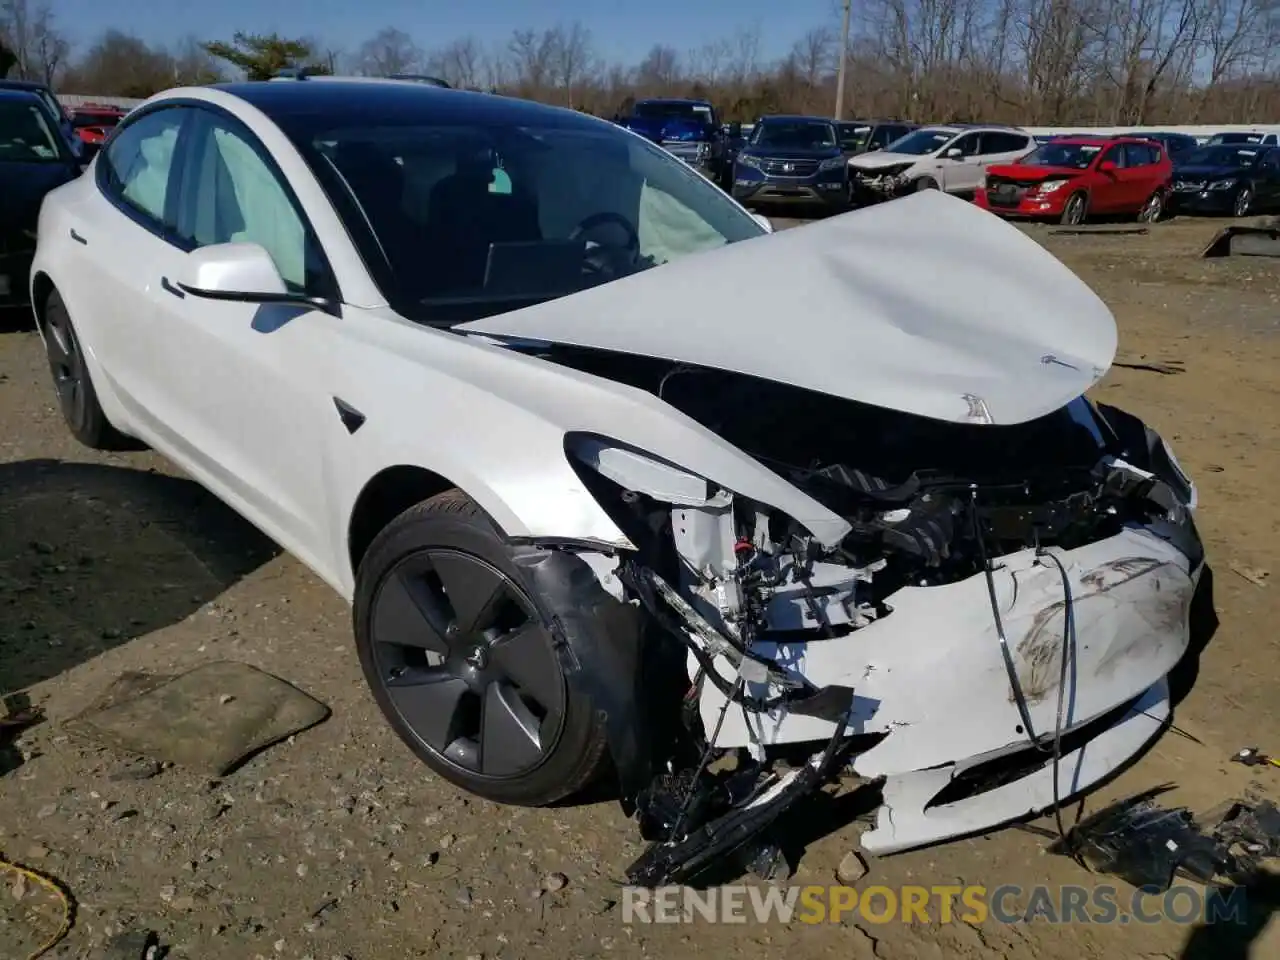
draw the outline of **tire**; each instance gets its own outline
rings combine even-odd
[[[1164,217],[1164,195],[1161,191],[1157,191],[1149,198],[1140,210],[1137,216],[1138,222],[1147,223],[1157,223]]]
[[[1088,199],[1086,194],[1082,192],[1076,192],[1067,200],[1060,218],[1060,224],[1078,227],[1086,221],[1088,213]]]
[[[544,807],[581,791],[609,766],[604,720],[589,699],[568,685],[554,638],[547,626],[556,614],[528,591],[508,549],[487,516],[462,491],[450,490],[405,510],[375,538],[357,571],[353,619],[356,646],[364,676],[385,719],[414,754],[441,777],[472,793],[497,803]]]
[[[932,177],[923,177],[915,181],[914,187],[915,191],[935,190],[939,189],[939,184]]]
[[[1233,215],[1237,218],[1249,217],[1255,198],[1252,186],[1244,185],[1240,190],[1236,196],[1233,206]]]
[[[141,445],[116,429],[109,421],[99,402],[84,355],[83,348],[64,303],[56,289],[47,298],[41,323],[50,370],[63,419],[69,430],[78,442],[91,449],[107,451],[136,449]]]

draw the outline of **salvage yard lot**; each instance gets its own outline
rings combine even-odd
[[[0,692],[25,689],[50,717],[0,758],[0,852],[61,881],[79,905],[74,930],[52,956],[102,959],[106,942],[123,930],[155,930],[176,957],[247,960],[256,956],[300,958],[721,956],[735,950],[754,957],[928,958],[1237,957],[1245,938],[1254,957],[1280,956],[1280,920],[1237,933],[1240,943],[1205,942],[1174,924],[982,926],[878,924],[855,918],[841,925],[624,925],[616,880],[640,850],[635,829],[611,802],[541,811],[499,807],[464,796],[417,765],[381,720],[364,687],[351,643],[349,609],[324,585],[154,455],[91,456],[71,442],[56,411],[36,335],[19,330],[0,334]],[[1178,219],[1141,235],[1057,236],[1047,227],[1025,228],[1087,280],[1112,307],[1120,323],[1120,362],[1094,396],[1130,409],[1167,437],[1198,486],[1216,617],[1198,616],[1203,650],[1175,722],[1195,740],[1172,733],[1085,808],[1163,784],[1177,784],[1164,801],[1206,811],[1260,780],[1267,795],[1280,796],[1280,769],[1229,764],[1230,755],[1247,744],[1279,754],[1280,588],[1259,575],[1280,565],[1280,260],[1196,258],[1220,222]],[[244,661],[289,680],[330,706],[333,717],[218,781],[173,768],[140,772],[122,757],[81,744],[60,726],[128,670],[172,674],[222,658]],[[1069,860],[1043,852],[1048,840],[1029,831],[1008,831],[875,862],[859,885],[1091,883],[1100,881]],[[858,799],[834,798],[810,814],[796,884],[827,884],[858,837]],[[7,873],[0,883],[0,957],[22,959],[58,928],[57,905],[32,883],[18,900]]]

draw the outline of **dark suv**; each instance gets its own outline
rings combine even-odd
[[[855,120],[837,122],[837,130],[842,150],[847,157],[880,150],[918,127],[914,124],[895,121]]]
[[[826,118],[805,116],[768,116],[757,121],[750,139],[735,158],[732,191],[733,196],[745,204],[769,205],[782,204],[820,206],[830,209],[846,209],[849,204],[849,172],[834,121]]]

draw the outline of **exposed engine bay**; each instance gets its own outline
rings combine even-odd
[[[905,178],[907,171],[916,166],[916,161],[869,168],[851,164],[851,173],[855,190],[866,199],[890,199],[915,188],[913,182]]]
[[[651,392],[748,454],[848,521],[851,531],[836,545],[820,543],[793,519],[603,436],[569,435],[565,446],[583,481],[637,550],[587,558],[623,601],[639,606],[662,638],[677,645],[688,665],[688,682],[671,693],[678,729],[658,750],[655,780],[628,799],[652,848],[630,870],[633,883],[684,881],[730,850],[754,857],[769,850],[768,828],[789,805],[842,772],[882,781],[885,802],[879,827],[862,839],[867,852],[893,852],[995,825],[1051,806],[1110,772],[1116,751],[1136,752],[1168,719],[1164,677],[1186,649],[1186,614],[1203,557],[1193,520],[1195,491],[1160,438],[1130,415],[1080,399],[1022,425],[993,426],[974,397],[972,423],[950,423],[870,406],[747,376],[583,348],[522,347],[537,356]],[[733,770],[712,775],[711,765],[732,758]]]

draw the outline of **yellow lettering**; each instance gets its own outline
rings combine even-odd
[[[823,922],[826,916],[826,909],[823,897],[825,890],[820,886],[807,886],[802,889],[800,898],[801,906],[799,917],[802,923],[815,924]]]
[[[855,908],[858,899],[857,890],[851,887],[840,885],[832,888],[830,897],[829,920],[833,923],[839,923],[844,914],[850,912]]]
[[[937,885],[932,888],[933,894],[938,897],[940,908],[940,922],[945,924],[953,922],[953,903],[954,897],[962,893],[964,888],[959,885]]]
[[[897,898],[892,890],[883,886],[874,886],[867,889],[862,895],[861,902],[862,906],[861,910],[863,918],[873,923],[883,923],[891,921],[897,913]],[[868,907],[873,896],[883,897],[884,903],[884,910],[874,914]]]
[[[902,921],[906,923],[919,922],[925,924],[929,923],[928,909],[929,893],[926,888],[919,886],[905,886],[902,891]]]
[[[988,917],[988,907],[985,901],[986,889],[982,886],[969,886],[964,889],[961,899],[963,904],[969,908],[967,912],[961,915],[962,922],[975,925],[982,925]]]

